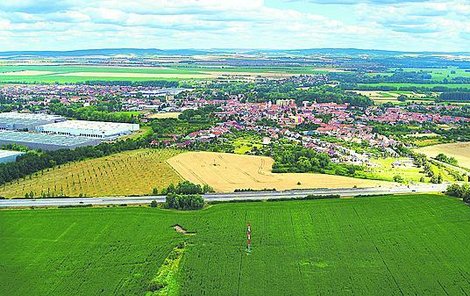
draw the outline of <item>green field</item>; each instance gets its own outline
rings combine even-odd
[[[5,66],[0,66],[0,82],[6,83],[11,82],[38,83],[71,83],[91,81],[95,80],[110,81],[131,81],[168,80],[174,80],[194,78],[199,77],[204,74],[195,70],[181,68],[151,67],[146,68],[140,67],[115,67],[93,66],[80,66],[30,65],[26,66],[9,65]],[[34,73],[20,75],[21,71],[39,71]],[[137,76],[142,73],[141,77]]]
[[[258,149],[262,149],[263,145],[262,146],[262,141],[259,137],[253,136],[243,136],[245,137],[240,137],[235,139],[233,142],[234,148],[234,153],[239,154],[245,154],[251,152],[254,148]]]
[[[462,69],[455,67],[449,67],[445,68],[403,68],[402,70],[406,72],[423,72],[431,74],[432,80],[437,82],[441,82],[445,79],[449,80],[449,82],[452,78],[461,77],[470,77],[470,72],[466,72],[470,69]],[[387,72],[367,73],[368,76],[373,76],[377,75],[386,76],[392,76],[397,69],[398,68],[390,68]]]
[[[470,84],[452,84],[434,83],[430,84],[410,83],[370,83],[366,84],[358,84],[359,87],[379,87],[383,86],[400,88],[405,87],[416,87],[425,88],[442,87],[453,88],[451,89],[458,88],[465,88],[470,89]]]
[[[0,210],[0,283],[0,295],[145,295],[152,280],[164,276],[169,285],[164,287],[170,295],[412,295],[468,295],[470,291],[470,254],[467,248],[470,237],[470,208],[457,199],[435,195],[415,195],[343,199],[300,201],[218,204],[198,212],[177,212],[144,207],[135,207],[15,210]],[[247,256],[245,231],[248,221],[252,226],[252,254]],[[197,234],[190,236],[177,233],[172,227],[176,223]],[[186,240],[183,257],[176,256],[172,249]],[[171,258],[176,260],[164,260],[171,253]]]
[[[423,170],[417,167],[409,166],[398,166],[394,167],[392,164],[395,162],[399,163],[403,161],[407,161],[407,158],[395,158],[389,157],[387,158],[372,159],[371,162],[374,166],[367,168],[364,174],[367,178],[380,180],[393,181],[396,175],[400,176],[404,179],[405,183],[415,182],[419,182],[421,177],[425,177],[425,174],[421,172]],[[429,181],[429,178],[426,178],[426,181]]]
[[[411,71],[418,72],[422,71],[431,74],[433,80],[438,81],[442,81],[447,78],[449,80],[456,77],[470,77],[470,72],[467,72],[466,69],[462,69],[454,67],[450,67],[446,68],[406,68],[402,70],[409,72]]]
[[[10,83],[14,82],[25,83],[72,83],[101,80],[102,81],[141,81],[164,80],[205,79],[213,79],[218,76],[227,74],[244,75],[295,74],[303,74],[326,73],[326,70],[318,70],[311,67],[202,67],[187,66],[169,67],[127,67],[93,66],[74,66],[52,65],[0,65],[0,83]]]

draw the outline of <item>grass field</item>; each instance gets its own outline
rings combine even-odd
[[[447,67],[445,68],[402,68],[403,71],[408,72],[422,72],[431,74],[431,79],[436,82],[442,82],[445,78],[450,82],[453,78],[460,77],[470,77],[469,69],[462,69],[455,67]],[[390,68],[388,72],[384,72],[370,73],[366,74],[369,76],[381,75],[382,76],[391,76],[398,68]]]
[[[417,149],[416,150],[417,152],[425,154],[430,157],[434,157],[441,153],[456,158],[459,166],[464,167],[470,170],[470,142],[460,142],[456,143],[442,144],[437,145],[429,146]]]
[[[78,196],[82,194],[90,196],[132,195],[139,194],[150,194],[154,187],[161,189],[172,183],[178,183],[181,179],[177,173],[166,163],[167,159],[179,153],[179,151],[142,149],[120,153],[105,157],[67,164],[35,175],[0,187],[0,196],[11,197],[24,197],[26,193],[34,192],[34,196],[41,196],[41,192],[57,195],[62,194],[66,196]]]
[[[399,162],[403,163],[408,160],[405,158],[394,158],[390,157],[388,158],[372,159],[371,161],[375,166],[371,167],[366,170],[365,174],[368,178],[375,179],[380,179],[384,180],[393,181],[394,176],[399,175],[404,179],[405,183],[414,182],[419,182],[421,177],[425,177],[424,173],[420,173],[421,169],[413,166],[398,166],[394,167],[392,164],[395,162]]]
[[[148,116],[148,118],[155,119],[161,119],[174,118],[178,118],[181,113],[182,112],[167,112],[163,113],[155,113]]]
[[[409,72],[412,71],[417,72],[422,71],[431,74],[433,80],[438,81],[442,81],[447,78],[449,80],[456,77],[470,77],[470,72],[468,72],[464,69],[462,69],[454,67],[450,67],[446,68],[406,68],[402,70]]]
[[[434,195],[416,195],[326,200],[220,204],[201,211],[191,212],[176,212],[145,207],[125,208],[92,208],[0,211],[0,263],[0,295],[145,295],[150,283],[162,269],[162,264],[173,248],[183,241],[187,242],[182,258],[172,271],[171,281],[174,294],[187,295],[464,295],[470,294],[470,254],[466,248],[470,239],[470,208],[457,199]],[[246,255],[246,223],[252,223],[252,254]],[[176,223],[197,234],[190,236],[182,235],[171,228]]]
[[[90,81],[94,80],[135,81],[158,80],[164,79],[169,80],[208,78],[212,76],[193,70],[158,67],[149,68],[129,67],[113,67],[91,66],[66,66],[44,65],[18,66],[14,66],[0,66],[0,82],[50,83],[58,82],[59,83],[70,83]]]
[[[358,86],[363,87],[378,87],[383,86],[400,88],[403,87],[412,87],[429,88],[437,87],[458,88],[463,88],[470,89],[470,84],[452,84],[434,83],[430,84],[408,83],[370,83],[368,84],[358,84]]]
[[[279,190],[307,188],[343,188],[356,186],[359,187],[370,187],[382,185],[389,185],[392,183],[379,181],[352,178],[340,176],[305,173],[272,173],[273,159],[268,157],[230,154],[209,152],[188,152],[177,155],[167,161],[182,177],[192,182],[202,184],[207,184],[213,187],[217,192],[232,192],[236,189],[275,189]]]
[[[326,73],[324,69],[315,69],[312,67],[257,67],[253,68],[247,67],[179,67],[123,67],[89,66],[37,65],[0,65],[0,83],[16,82],[29,83],[71,83],[91,81],[95,80],[118,81],[134,81],[167,80],[202,79],[212,79],[231,75],[244,76],[249,76],[280,77],[301,74]]]
[[[234,153],[239,154],[243,154],[251,152],[254,148],[258,149],[262,149],[263,146],[261,137],[253,136],[245,136],[234,139],[233,143],[234,147]]]
[[[382,104],[383,103],[402,103],[398,99],[399,95],[404,95],[408,97],[407,102],[432,102],[435,100],[432,98],[428,98],[424,95],[409,91],[360,91],[354,90],[352,91],[366,96],[373,100],[376,103]]]

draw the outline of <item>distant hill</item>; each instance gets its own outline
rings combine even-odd
[[[432,55],[451,55],[456,56],[465,55],[469,57],[470,53],[460,52],[454,52],[450,53],[442,52],[414,52],[394,51],[348,48],[324,48],[302,49],[281,50],[275,49],[169,49],[165,50],[152,48],[147,49],[135,48],[114,48],[110,49],[91,49],[64,51],[8,51],[0,52],[0,57],[75,57],[98,56],[114,56],[118,55],[141,56],[169,56],[176,55],[183,56],[225,54],[271,55],[274,56],[306,56],[315,55],[338,56],[356,56],[363,55],[388,57],[386,56],[415,55],[429,56]]]
[[[24,56],[37,57],[73,57],[96,56],[106,56],[127,55],[144,56],[167,55],[183,55],[187,56],[205,54],[209,52],[201,50],[185,49],[164,50],[158,49],[150,49],[128,48],[114,48],[112,49],[87,49],[83,50],[61,51],[10,51],[0,52],[0,57]]]

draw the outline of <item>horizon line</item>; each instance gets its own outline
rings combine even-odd
[[[65,52],[69,52],[101,50],[149,50],[168,51],[183,50],[206,51],[264,51],[262,50],[271,51],[290,51],[313,50],[350,50],[375,51],[405,53],[466,53],[470,54],[470,50],[468,51],[416,51],[396,50],[380,49],[368,48],[346,47],[319,47],[297,48],[288,48],[290,49],[282,48],[244,48],[228,47],[196,48],[165,48],[147,47],[143,48],[135,47],[106,47],[104,48],[85,48],[61,50],[48,49],[34,50],[0,50],[0,53],[5,53],[38,52],[58,52],[56,53]]]

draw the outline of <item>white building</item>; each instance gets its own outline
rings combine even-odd
[[[5,130],[34,130],[37,126],[52,123],[58,122],[67,120],[66,118],[58,115],[53,115],[38,113],[29,113],[9,112],[4,113],[0,113],[0,129]]]
[[[4,150],[0,150],[0,163],[15,162],[18,156],[19,156],[25,153],[23,152],[14,151]]]
[[[105,139],[113,139],[139,130],[139,124],[119,123],[109,122],[74,120],[68,120],[61,122],[47,124],[37,127],[37,131],[42,133],[66,135]]]

